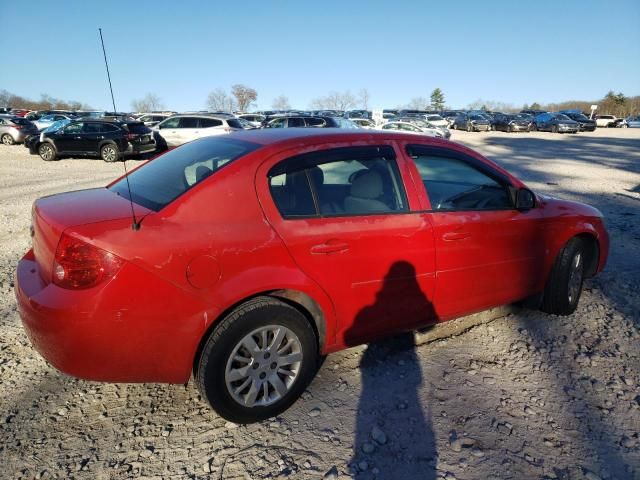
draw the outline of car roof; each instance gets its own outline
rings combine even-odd
[[[239,131],[230,133],[229,137],[247,141],[265,146],[270,145],[280,145],[289,143],[298,144],[301,139],[311,144],[321,141],[328,143],[334,142],[373,141],[406,140],[416,142],[415,135],[385,131],[358,129],[324,128],[320,129],[314,128],[286,128],[284,129],[263,129]],[[439,145],[451,145],[450,141],[429,138],[429,142]]]

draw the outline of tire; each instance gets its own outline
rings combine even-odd
[[[262,296],[254,298],[236,308],[216,326],[204,345],[197,367],[196,380],[200,392],[214,410],[222,417],[233,422],[243,424],[257,422],[280,414],[296,401],[314,377],[319,365],[317,340],[313,327],[304,315],[292,306],[275,298]],[[247,342],[253,346],[254,355],[246,346]],[[274,342],[278,342],[274,350]]]
[[[574,236],[563,248],[556,259],[545,287],[541,309],[548,313],[558,315],[570,315],[576,310],[581,293],[584,279],[585,251],[582,241]]]
[[[469,123],[468,123],[466,128],[467,132],[473,132],[473,126]]]
[[[3,134],[1,138],[2,144],[7,145],[14,145],[15,143],[15,141],[13,137],[9,134]]]
[[[120,153],[118,148],[116,144],[111,143],[107,143],[100,148],[100,156],[104,161],[109,163],[117,161],[120,159]]]
[[[533,132],[537,131],[537,126],[536,124],[532,124],[529,129],[529,132]]]
[[[630,126],[628,124],[624,124],[623,123],[622,128],[627,128]]]
[[[507,133],[512,133],[512,131],[513,131],[511,126],[510,125],[506,127],[508,128],[506,129]]]
[[[558,127],[555,125],[553,125],[551,129],[551,132],[554,133],[559,133],[558,131]]]
[[[38,153],[41,158],[45,161],[53,161],[57,159],[57,154],[55,148],[50,143],[46,142],[39,145],[38,149]]]
[[[457,130],[458,128],[457,124],[455,123],[453,123],[452,128],[453,130]]]

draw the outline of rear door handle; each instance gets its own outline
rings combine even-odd
[[[442,237],[444,241],[453,241],[462,240],[470,237],[472,235],[468,232],[462,231],[454,231],[456,232],[451,232],[445,233]]]
[[[78,140],[83,138],[80,136],[75,136],[77,137],[73,137]]]
[[[329,240],[322,244],[312,246],[310,250],[312,254],[322,254],[339,253],[347,251],[349,248],[348,244],[339,240]]]

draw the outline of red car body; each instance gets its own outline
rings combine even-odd
[[[144,217],[138,230],[131,229],[131,204],[107,187],[60,194],[36,200],[33,209],[33,247],[17,266],[16,294],[22,322],[35,348],[56,368],[73,376],[100,381],[187,383],[199,350],[219,318],[249,298],[265,294],[285,299],[305,312],[314,323],[322,355],[398,331],[408,330],[511,302],[542,292],[558,253],[571,238],[579,235],[592,245],[588,275],[598,273],[606,264],[609,242],[599,211],[586,205],[535,195],[535,207],[527,210],[435,211],[407,146],[418,145],[443,149],[468,158],[501,176],[516,190],[526,187],[521,181],[474,151],[456,143],[401,134],[307,129],[287,129],[233,133],[225,138],[238,138],[258,145],[256,149],[226,165],[157,212],[133,203],[136,218]],[[286,220],[280,213],[269,190],[268,172],[282,161],[304,153],[358,146],[385,146],[393,149],[409,209],[401,214],[354,215]],[[52,281],[60,239],[78,239],[119,258],[115,274],[91,288],[65,288]],[[363,326],[353,326],[358,313],[374,303],[391,265],[400,261],[412,264],[421,293],[431,302],[428,310],[406,290],[399,275],[395,284],[397,309]]]

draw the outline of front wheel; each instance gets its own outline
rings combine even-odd
[[[559,315],[570,315],[576,310],[582,289],[585,271],[585,252],[582,241],[578,238],[572,238],[565,246],[556,259],[546,284],[543,297],[542,310],[548,313]]]
[[[551,132],[554,133],[558,133],[559,131],[557,126],[555,124],[553,127],[552,125]]]
[[[197,369],[196,378],[199,390],[214,410],[225,419],[241,424],[256,422],[280,414],[296,401],[316,374],[319,359],[317,341],[314,330],[305,316],[291,305],[270,297],[256,297],[237,308],[219,323],[204,345]]]
[[[120,157],[119,151],[117,146],[113,144],[107,144],[102,146],[100,150],[101,158],[106,162],[113,162],[117,161]]]
[[[3,134],[1,138],[2,144],[7,145],[13,145],[15,142],[14,138],[9,134]]]
[[[467,132],[473,132],[473,128],[472,124],[468,123],[470,124],[467,124]]]

